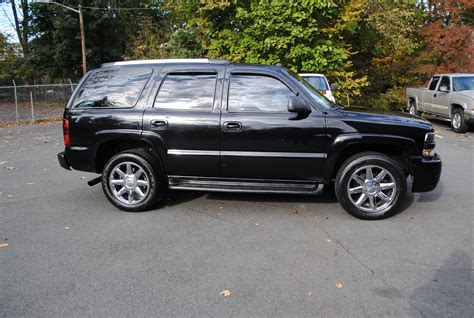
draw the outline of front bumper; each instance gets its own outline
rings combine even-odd
[[[412,192],[426,192],[431,191],[436,188],[440,178],[442,169],[442,164],[440,156],[436,152],[433,157],[429,159],[419,156],[412,158],[413,168],[413,181]]]
[[[57,154],[57,156],[58,160],[61,167],[68,170],[71,170],[70,165],[67,160],[65,154],[65,152],[61,152]]]

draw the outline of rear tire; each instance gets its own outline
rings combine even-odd
[[[112,157],[106,164],[102,173],[102,186],[104,193],[109,201],[118,208],[125,211],[136,212],[148,210],[157,202],[160,192],[164,192],[164,188],[159,169],[152,156],[138,150],[131,150],[125,152],[119,153]]]
[[[454,132],[459,133],[466,133],[469,128],[464,119],[464,113],[463,109],[459,108],[457,108],[452,112],[451,121],[451,127]]]
[[[365,152],[350,157],[343,164],[339,170],[336,177],[335,188],[336,196],[339,202],[348,213],[360,219],[369,220],[374,220],[387,218],[397,213],[399,210],[406,194],[407,188],[407,183],[405,174],[397,161],[383,154],[375,152]]]
[[[412,115],[420,116],[421,114],[422,113],[417,110],[415,101],[411,100],[413,101],[410,101],[409,106],[409,113]]]

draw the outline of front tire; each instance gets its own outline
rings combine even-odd
[[[335,188],[336,196],[339,202],[348,213],[360,219],[373,220],[388,218],[398,212],[406,194],[407,187],[406,177],[398,162],[383,154],[374,152],[366,152],[352,156],[345,161],[341,167],[336,177]]]
[[[454,132],[459,133],[466,133],[469,128],[464,119],[464,113],[463,109],[459,108],[455,108],[453,112],[451,118],[451,127]]]
[[[157,170],[154,166],[152,158],[144,153],[123,152],[115,155],[106,163],[102,173],[102,186],[104,193],[109,201],[118,208],[122,210],[133,212],[145,211],[152,207],[156,202],[158,198],[158,193],[161,187]]]

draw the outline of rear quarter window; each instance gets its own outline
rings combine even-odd
[[[138,100],[152,72],[152,69],[146,68],[114,68],[99,70],[90,75],[83,85],[74,101],[72,108],[88,108],[101,107],[124,108],[134,107]]]

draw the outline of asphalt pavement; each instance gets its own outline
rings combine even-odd
[[[57,164],[56,155],[63,148],[60,124],[0,128],[0,317],[175,317],[382,317],[473,317],[473,217],[474,195],[473,170],[473,133],[455,134],[443,122],[436,122],[437,148],[443,159],[442,179],[435,191],[408,195],[404,211],[389,219],[377,221],[364,221],[353,218],[339,206],[331,190],[319,196],[298,196],[175,192],[152,211],[137,213],[121,212],[107,201],[100,186],[89,187],[86,183],[94,174],[64,170]]]

